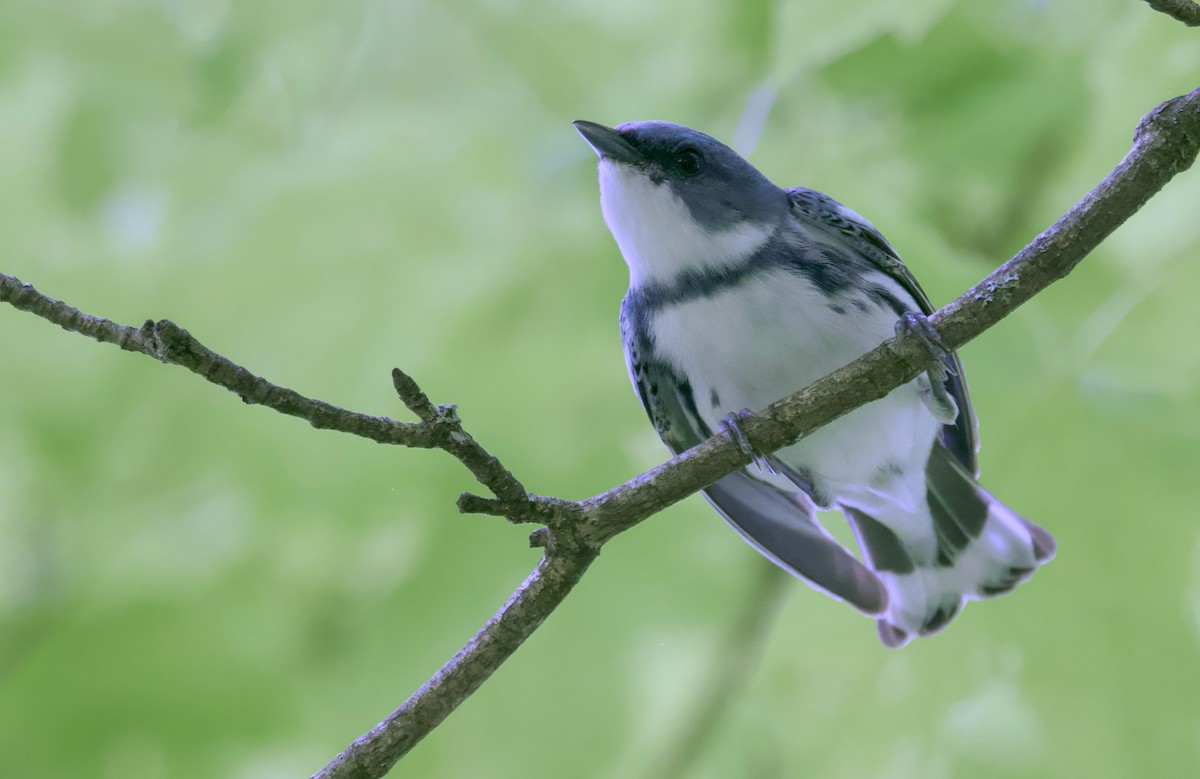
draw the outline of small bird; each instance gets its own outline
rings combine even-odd
[[[820,192],[800,187],[781,189],[730,148],[697,130],[662,121],[632,122],[612,128],[579,119],[573,125],[598,155],[602,213],[630,271],[630,287],[622,303],[620,324],[630,378],[659,436],[677,454],[724,430],[752,454],[737,419],[806,386],[879,345],[902,327],[917,329],[932,347],[939,342],[924,317],[934,309],[891,245],[868,220]],[[857,409],[774,454],[756,457],[758,470],[742,469],[704,489],[707,499],[752,546],[781,568],[876,619],[879,638],[890,648],[943,629],[968,600],[1005,594],[1056,554],[1051,534],[1007,508],[977,483],[977,432],[961,365],[955,352],[940,350],[936,367],[881,399]],[[814,509],[840,508],[851,526],[863,555],[861,562],[818,523]]]

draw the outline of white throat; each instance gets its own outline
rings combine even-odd
[[[685,203],[673,193],[668,183],[656,184],[636,168],[602,159],[599,166],[601,203],[604,219],[629,267],[631,288],[656,282],[667,283],[686,269],[718,269],[738,264],[762,246],[774,232],[773,227],[762,224],[739,224],[724,230],[711,231],[695,221]]]

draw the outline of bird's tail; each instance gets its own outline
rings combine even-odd
[[[1013,512],[984,490],[939,442],[934,444],[927,470],[928,518],[932,523],[936,545],[931,544],[927,532],[920,540],[907,539],[903,527],[911,522],[891,521],[884,511],[873,509],[871,513],[857,507],[843,506],[865,556],[888,590],[888,609],[877,619],[880,638],[889,647],[901,647],[914,636],[927,636],[944,628],[968,600],[994,597],[1009,592],[1055,554],[1056,542],[1047,531]]]

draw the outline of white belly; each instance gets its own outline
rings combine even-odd
[[[824,296],[803,279],[783,270],[775,270],[711,297],[662,308],[653,319],[656,355],[690,378],[697,409],[714,432],[726,414],[746,408],[757,411],[855,359],[893,334],[896,313],[869,302],[867,312],[856,308],[851,300],[839,300],[846,314],[830,312]],[[810,474],[820,490],[832,497],[852,498],[860,505],[872,493],[886,493],[888,502],[914,505],[924,500],[924,465],[940,424],[927,409],[914,381],[841,418],[779,453],[783,461]]]

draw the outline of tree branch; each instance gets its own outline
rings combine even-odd
[[[1088,253],[1159,191],[1173,176],[1193,165],[1200,147],[1200,93],[1200,89],[1161,104],[1143,118],[1137,128],[1132,149],[1108,176],[1073,208],[1005,264],[929,319],[949,348],[957,348],[976,337],[1053,282],[1067,275]],[[742,428],[759,451],[775,451],[866,402],[880,398],[925,370],[930,355],[914,336],[906,335],[895,338],[810,386],[770,406],[764,413],[743,423]],[[597,550],[610,538],[749,462],[739,445],[719,435],[620,486],[582,502],[583,523],[551,526],[550,533],[555,539],[575,538],[578,550]],[[406,731],[407,739],[389,742],[396,761],[424,735]],[[379,777],[384,773],[327,770],[317,777]],[[438,673],[480,659],[465,655],[470,643]],[[403,707],[372,731],[380,740]],[[406,708],[429,693],[422,687],[405,704]],[[506,608],[523,597],[518,591]],[[502,662],[507,656],[496,655],[491,660]],[[584,557],[585,567],[594,558]]]
[[[461,509],[503,515],[514,521],[546,524],[531,540],[546,551],[537,568],[497,614],[465,646],[397,710],[353,743],[316,777],[380,777],[487,679],[565,598],[609,539],[749,462],[740,446],[719,435],[618,487],[580,503],[529,495],[517,479],[463,430],[453,406],[434,407],[412,379],[397,370],[392,376],[398,394],[421,422],[403,423],[344,410],[274,385],[204,347],[186,331],[167,321],[149,322],[136,329],[84,314],[0,273],[0,299],[78,333],[184,367],[252,402],[306,420],[315,427],[342,431],[384,443],[443,449],[458,458],[497,498],[462,495]],[[1199,89],[1158,106],[1139,123],[1130,153],[1093,191],[1012,259],[929,319],[949,348],[961,347],[1068,272],[1175,175],[1194,163],[1200,143],[1200,93]],[[931,356],[914,335],[896,337],[814,384],[776,403],[741,426],[757,450],[778,450],[861,405],[880,398],[926,369]]]
[[[32,285],[0,273],[0,300],[48,320],[69,331],[80,333],[103,343],[112,343],[127,351],[142,353],[169,364],[179,365],[236,394],[246,403],[263,405],[281,413],[306,420],[315,428],[339,430],[383,443],[425,448],[437,446],[437,439],[434,426],[426,423],[401,423],[388,418],[359,414],[307,397],[258,377],[199,343],[190,333],[167,320],[147,321],[139,328],[115,323],[107,319],[86,314],[62,302],[41,294]]]
[[[1145,0],[1153,9],[1165,14],[1190,27],[1200,26],[1200,5],[1190,0]]]
[[[511,502],[526,500],[526,493],[520,482],[464,430],[453,405],[434,407],[413,379],[397,369],[393,371],[393,383],[400,398],[421,421],[414,424],[358,413],[307,397],[255,375],[203,345],[187,331],[168,320],[146,321],[139,329],[87,314],[41,293],[30,284],[0,273],[0,300],[41,317],[69,331],[80,333],[100,342],[116,344],[124,350],[146,354],[168,364],[178,365],[239,396],[246,403],[266,406],[278,412],[306,420],[315,428],[340,431],[382,443],[419,448],[441,448],[460,460],[480,483],[492,490],[497,497]]]

